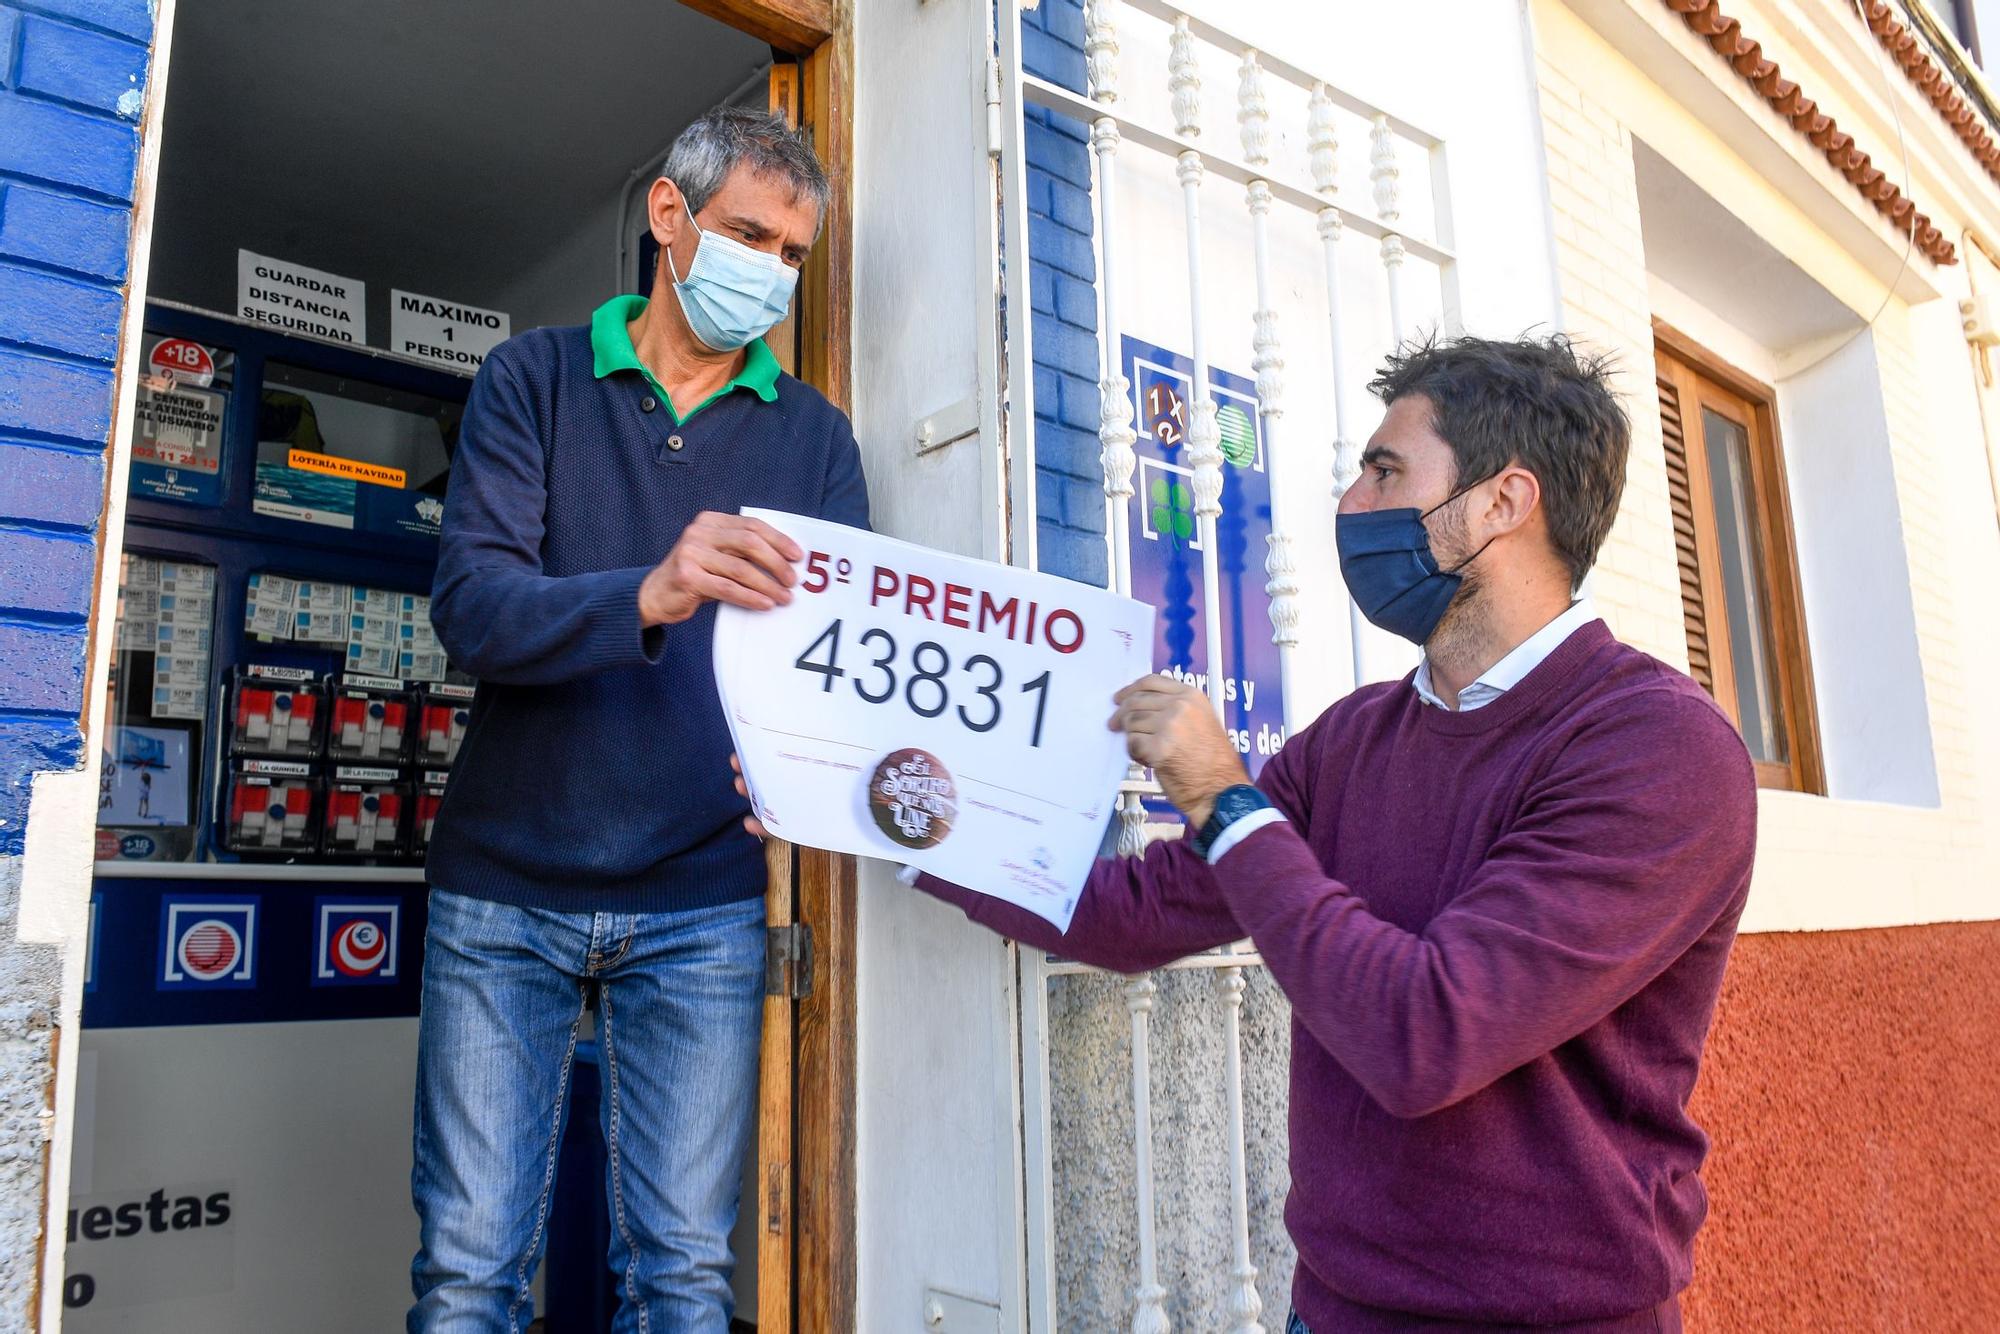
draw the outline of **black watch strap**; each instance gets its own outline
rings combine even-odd
[[[1239,784],[1226,789],[1216,797],[1209,818],[1191,839],[1192,850],[1205,860],[1214,844],[1224,831],[1239,820],[1259,810],[1271,808],[1271,802],[1258,788],[1249,784]]]

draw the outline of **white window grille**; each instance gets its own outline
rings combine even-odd
[[[1215,530],[1225,492],[1201,281],[1203,188],[1212,176],[1242,186],[1255,250],[1255,302],[1248,333],[1262,437],[1273,474],[1297,479],[1314,446],[1280,431],[1286,364],[1271,281],[1272,229],[1310,217],[1323,257],[1331,341],[1332,449],[1314,468],[1328,468],[1335,501],[1358,476],[1361,442],[1353,436],[1347,355],[1350,346],[1394,348],[1406,339],[1406,269],[1412,260],[1436,275],[1439,324],[1448,333],[1459,325],[1444,141],[1419,126],[1160,0],[1086,0],[1086,95],[1031,76],[1022,78],[1022,99],[1088,125],[1097,166],[1095,188],[1101,359],[1099,435],[1113,591],[1131,593],[1130,501],[1136,464],[1133,390],[1123,373],[1118,157],[1127,147],[1173,159],[1183,204],[1192,370],[1187,439],[1202,578],[1208,688],[1218,715],[1223,711],[1225,681]],[[1222,1014],[1229,1190],[1215,1210],[1231,1241],[1222,1318],[1230,1334],[1262,1334],[1264,1306],[1251,1256],[1241,1031],[1247,969],[1262,967],[1253,949],[1243,944],[1176,962],[1171,968],[1212,970]],[[1054,980],[1092,970],[1023,951],[1023,1062],[1031,1328],[1056,1330],[1050,1115],[1049,987]],[[1133,1334],[1167,1334],[1170,1292],[1162,1281],[1154,1211],[1150,1025],[1160,989],[1152,976],[1140,976],[1123,988],[1130,1028],[1136,1253],[1129,1320]],[[1301,634],[1300,578],[1291,540],[1274,508],[1266,564],[1273,642],[1279,647],[1287,734],[1299,725],[1294,656]],[[1158,26],[1140,46],[1165,41],[1164,87],[1170,126],[1120,98],[1122,25],[1129,17]],[[1343,314],[1341,257],[1355,235],[1375,245],[1387,307],[1387,327],[1355,327]],[[1203,64],[1208,51],[1236,63],[1238,155],[1204,132]],[[1135,767],[1121,791],[1118,852],[1137,856],[1162,829],[1148,826],[1143,797],[1156,791]],[[1342,202],[1341,123],[1368,134],[1367,178],[1372,209]],[[1406,219],[1405,160],[1423,163],[1428,218]],[[1355,682],[1366,679],[1361,648],[1370,632],[1348,603]],[[1304,137],[1274,136],[1274,115],[1295,113]],[[1273,137],[1290,142],[1301,161],[1275,161]],[[1280,107],[1271,82],[1287,87]]]

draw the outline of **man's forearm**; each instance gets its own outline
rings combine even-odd
[[[973,921],[1031,946],[1091,965],[1127,974],[1147,971],[1188,955],[1240,939],[1244,933],[1230,915],[1206,863],[1177,841],[1155,843],[1143,857],[1099,859],[1082,891],[1068,931],[1060,932],[1049,922],[1014,905],[926,875],[917,880],[918,887],[962,908]]]
[[[448,564],[441,569],[433,604],[433,619],[451,662],[481,679],[509,685],[542,685],[559,683],[611,667],[641,664],[658,658],[664,630],[642,627],[637,596],[644,569],[555,577],[520,571],[465,570]]]
[[[914,876],[910,883],[937,898],[960,908],[971,921],[1015,941],[1049,952],[1063,952],[1064,936],[1048,921],[1014,905],[927,874]]]

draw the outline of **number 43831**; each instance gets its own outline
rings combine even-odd
[[[850,682],[857,696],[869,704],[888,704],[899,696],[911,711],[925,718],[936,718],[953,708],[953,685],[961,687],[960,701],[955,706],[956,717],[970,731],[985,733],[1002,723],[1004,671],[998,661],[983,652],[964,659],[954,677],[950,653],[936,641],[920,641],[911,650],[906,661],[899,659],[899,646],[891,632],[873,626],[860,635],[857,643],[872,655],[868,667],[856,673]],[[822,692],[831,692],[836,680],[850,675],[840,664],[844,620],[836,619],[794,661],[796,670],[822,675]],[[1018,694],[1035,696],[1030,747],[1040,747],[1051,673],[1046,670],[1015,688]]]

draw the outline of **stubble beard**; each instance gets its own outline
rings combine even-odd
[[[1464,568],[1459,571],[1460,583],[1453,600],[1424,646],[1425,653],[1434,660],[1449,661],[1477,647],[1485,639],[1488,626],[1488,598],[1483,577],[1476,568]],[[1473,557],[1462,516],[1454,510],[1442,516],[1445,520],[1432,545],[1441,569],[1454,569]]]

